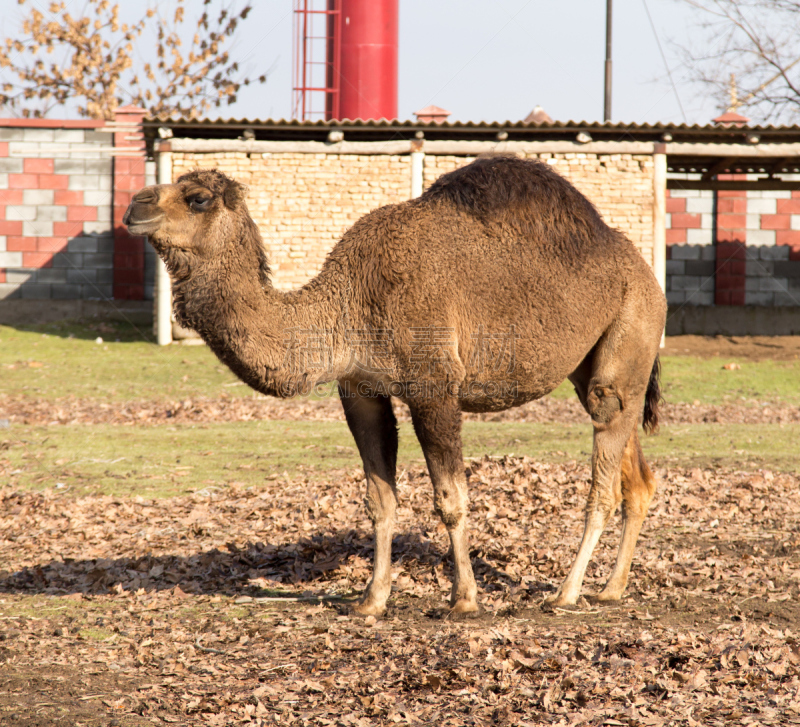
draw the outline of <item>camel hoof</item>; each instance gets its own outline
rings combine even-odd
[[[578,599],[570,599],[563,596],[560,592],[557,592],[550,596],[546,597],[542,605],[542,610],[547,611],[551,611],[555,608],[560,608],[574,606],[577,600]]]
[[[453,614],[462,615],[473,614],[477,614],[479,610],[476,600],[459,599],[451,606],[450,613]]]
[[[367,602],[361,602],[352,605],[349,609],[350,613],[354,615],[365,616],[382,616],[386,611],[386,606]]]
[[[605,589],[603,591],[591,597],[590,600],[598,603],[619,602],[622,598],[622,592],[614,591],[609,591]]]

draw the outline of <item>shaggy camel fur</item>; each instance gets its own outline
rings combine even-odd
[[[391,546],[396,505],[397,424],[391,406],[392,395],[406,402],[432,478],[435,510],[449,531],[455,565],[450,606],[459,614],[477,611],[477,588],[470,563],[466,524],[468,496],[460,433],[462,412],[498,411],[542,397],[568,377],[593,421],[592,477],[583,536],[574,565],[549,603],[560,606],[576,603],[590,557],[610,516],[622,502],[623,526],[617,559],[599,600],[618,600],[625,589],[636,540],[657,483],[643,458],[636,430],[641,416],[648,431],[658,425],[658,347],[665,322],[666,302],[653,274],[629,239],[606,225],[590,202],[546,164],[509,157],[486,157],[443,176],[419,198],[375,210],[358,221],[333,248],[318,276],[297,291],[274,290],[261,237],[246,208],[244,187],[216,170],[193,171],[170,185],[149,186],[136,194],[124,218],[132,234],[147,235],[171,272],[177,320],[196,331],[237,376],[261,393],[285,397],[309,391],[317,382],[338,381],[345,417],[361,454],[367,478],[366,506],[375,528],[374,573],[356,612],[382,614],[391,590]]]

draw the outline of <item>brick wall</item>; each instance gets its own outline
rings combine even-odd
[[[216,167],[250,187],[247,201],[250,212],[261,232],[267,248],[276,288],[290,289],[304,284],[318,272],[328,252],[348,228],[363,215],[380,206],[405,200],[410,197],[410,157],[406,155],[353,155],[298,153],[242,153],[230,152],[209,154],[175,152],[173,156],[173,179],[192,169]]]
[[[248,206],[264,237],[273,270],[275,287],[289,289],[304,284],[318,272],[328,251],[358,218],[375,208],[408,199],[410,195],[410,156],[397,154],[352,155],[303,153],[173,153],[173,179],[192,169],[217,167],[249,186]],[[609,224],[622,230],[639,246],[649,263],[653,257],[652,210],[653,200],[653,158],[646,155],[566,153],[537,155],[574,183],[598,208]],[[475,156],[425,154],[423,179],[425,189],[442,174],[473,161]]]
[[[740,190],[724,191],[670,190],[667,202],[667,297],[671,305],[713,305],[800,306],[800,191]]]
[[[14,120],[0,120],[0,298],[79,300],[107,300],[119,294],[119,286],[115,292],[115,275],[120,275],[114,257],[117,246],[112,219],[114,186],[125,176],[112,168],[120,145],[118,124],[99,121]],[[134,150],[139,163],[144,165],[144,147],[142,143]],[[146,255],[142,249],[141,259],[134,262],[144,273]],[[115,162],[131,164],[135,160],[126,158]],[[146,291],[142,288],[135,297],[141,298]]]

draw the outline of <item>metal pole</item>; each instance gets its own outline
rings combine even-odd
[[[171,312],[172,304],[170,279],[164,262],[159,255],[156,264],[156,290],[157,304],[156,308],[157,340],[158,345],[168,345],[172,343],[172,329]],[[162,148],[158,150],[157,163],[157,184],[172,184],[172,156],[171,151]],[[169,148],[166,144],[162,146]]]
[[[607,122],[611,120],[611,104],[612,98],[611,94],[612,82],[612,0],[606,0],[606,46],[605,69],[604,115],[604,121]]]

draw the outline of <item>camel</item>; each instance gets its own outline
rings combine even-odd
[[[541,397],[569,378],[593,423],[592,475],[582,538],[573,564],[560,587],[546,601],[552,606],[575,605],[593,551],[611,515],[622,503],[622,532],[616,561],[598,601],[619,600],[626,588],[635,545],[657,483],[644,459],[637,434],[640,419],[646,432],[657,428],[660,393],[658,352],[666,314],[665,298],[654,276],[635,246],[621,233],[608,227],[590,202],[547,164],[513,157],[484,157],[442,176],[420,197],[374,210],[357,221],[328,254],[320,273],[300,289],[282,293],[271,286],[269,262],[259,233],[245,206],[246,187],[215,169],[190,171],[174,183],[146,187],[135,195],[123,219],[132,235],[146,235],[166,264],[172,280],[175,315],[182,325],[196,330],[214,352],[240,379],[262,394],[289,397],[306,392],[321,382],[337,382],[346,420],[357,445],[366,475],[366,507],[375,529],[373,575],[354,611],[363,615],[382,615],[391,591],[391,548],[397,499],[395,482],[398,432],[391,402],[393,396],[406,403],[432,479],[434,508],[449,533],[454,565],[450,607],[456,615],[478,612],[477,587],[470,562],[467,529],[468,492],[461,440],[461,412],[500,411]]]

